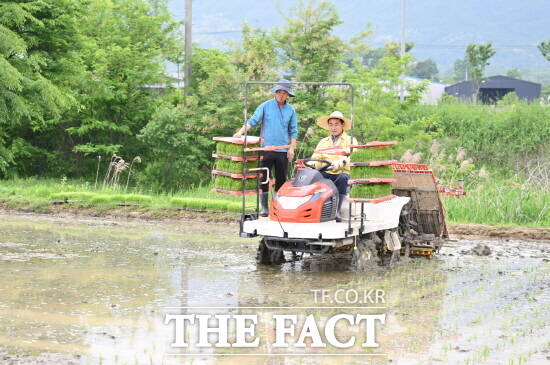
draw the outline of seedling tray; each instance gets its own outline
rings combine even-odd
[[[394,183],[398,180],[390,178],[369,178],[367,179],[362,179],[348,180],[348,184],[350,185],[359,184],[381,184],[385,183],[389,184]]]
[[[349,201],[353,203],[368,203],[375,204],[391,200],[397,197],[394,195],[388,195],[386,196],[374,198],[349,198]]]
[[[372,166],[374,167],[392,165],[396,164],[399,162],[396,160],[385,160],[383,161],[375,161],[355,162],[350,162],[349,165],[351,167],[363,167]]]
[[[250,157],[242,158],[244,157],[225,155],[213,153],[212,156],[212,157],[220,159],[227,159],[233,161],[239,162],[248,161],[255,161],[260,160],[263,158],[260,156]]]
[[[255,173],[247,174],[243,174],[233,173],[217,170],[212,170],[212,174],[216,175],[220,175],[230,177],[236,179],[252,179],[260,177],[260,174]]]
[[[223,194],[236,196],[249,195],[254,195],[258,193],[260,191],[256,190],[245,190],[244,193],[241,191],[239,191],[225,190],[221,189],[214,188],[210,191]]]

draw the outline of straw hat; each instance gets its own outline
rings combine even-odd
[[[348,119],[343,117],[343,114],[339,111],[334,111],[328,116],[321,116],[321,117],[317,119],[317,124],[322,128],[326,130],[329,130],[328,125],[328,120],[331,119],[339,119],[344,122],[343,123],[343,130],[347,130],[351,129],[352,124],[351,120]]]

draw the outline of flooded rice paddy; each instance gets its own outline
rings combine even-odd
[[[330,257],[308,257],[301,261],[291,261],[277,267],[260,267],[255,264],[256,239],[237,238],[238,224],[204,224],[198,221],[175,223],[56,218],[31,215],[0,215],[0,363],[5,364],[333,364],[542,364],[550,361],[550,242],[458,239],[447,243],[436,259],[414,258],[390,270],[382,268],[366,273],[353,272],[347,254]],[[349,349],[275,349],[271,345],[274,335],[267,318],[274,313],[302,315],[311,314],[324,319],[339,313],[386,313],[386,323],[377,327],[378,348],[362,348],[358,345]],[[254,313],[260,316],[258,331],[261,346],[251,349],[173,348],[174,326],[163,324],[167,313]],[[371,289],[384,293],[383,300],[372,304],[363,295]],[[479,244],[487,245],[492,252],[487,256],[479,256],[472,251]],[[361,335],[356,328],[350,328],[344,337]],[[362,304],[380,308],[361,309]],[[322,289],[327,296],[318,296]]]

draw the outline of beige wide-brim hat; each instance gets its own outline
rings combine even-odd
[[[329,130],[328,125],[328,120],[331,119],[339,119],[343,121],[343,130],[347,130],[351,129],[352,125],[352,123],[350,119],[344,118],[343,114],[339,111],[334,111],[328,116],[322,116],[317,119],[317,124],[322,128],[326,130]]]

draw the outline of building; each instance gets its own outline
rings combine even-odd
[[[418,78],[410,76],[405,76],[400,78],[404,81],[405,88],[404,95],[406,99],[410,95],[406,88],[419,86],[422,82],[428,82],[425,90],[422,95],[421,104],[430,105],[436,105],[442,96],[445,92],[446,84],[425,79]],[[399,94],[399,91],[396,92]]]
[[[486,104],[494,104],[508,93],[515,92],[519,99],[532,102],[537,100],[541,94],[541,84],[505,76],[498,75],[490,77],[481,83],[478,96],[479,100]],[[474,85],[473,81],[464,81],[445,87],[445,92],[450,95],[463,99],[471,100],[474,94]]]

